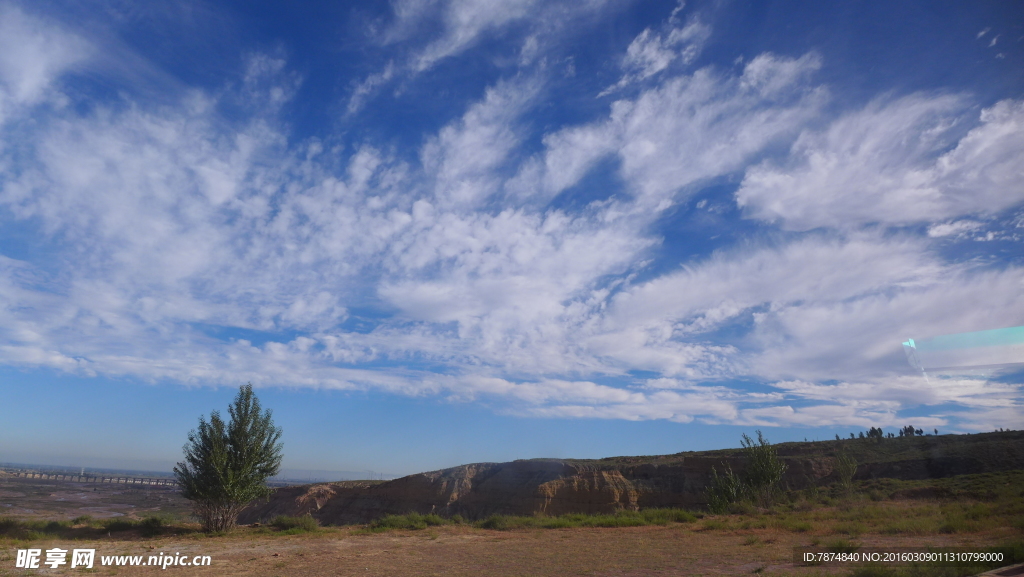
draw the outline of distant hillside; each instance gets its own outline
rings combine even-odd
[[[455,514],[474,519],[494,514],[529,515],[539,513],[554,515],[571,512],[602,513],[651,507],[704,507],[703,490],[709,481],[712,468],[726,464],[741,473],[745,466],[742,448],[655,456],[614,457],[594,460],[566,459],[538,459],[499,463],[478,463],[407,476],[386,482],[332,484],[333,497],[310,490],[313,485],[279,488],[268,502],[256,504],[243,512],[238,521],[249,524],[281,514],[292,515],[311,514],[323,524],[363,523],[383,515],[409,512]],[[788,466],[785,482],[794,489],[834,482],[835,452],[840,448],[854,457],[859,464],[855,479],[892,478],[910,480],[947,477],[956,475],[1024,469],[1024,431],[993,433],[790,443],[775,445]],[[320,500],[308,497],[316,493]]]

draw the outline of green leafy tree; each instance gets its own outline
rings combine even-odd
[[[212,412],[208,422],[200,416],[198,429],[189,432],[187,444],[183,448],[185,459],[174,467],[174,472],[184,497],[192,502],[194,514],[202,521],[204,531],[226,531],[233,527],[241,510],[253,500],[268,496],[272,490],[265,484],[268,478],[278,473],[282,458],[281,429],[274,426],[269,409],[264,412],[250,385],[242,386],[228,410],[230,418],[226,424],[217,411]]]

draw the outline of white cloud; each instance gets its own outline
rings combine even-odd
[[[747,90],[756,91],[764,97],[769,98],[784,96],[792,92],[794,88],[799,86],[822,66],[822,59],[815,53],[811,52],[797,59],[785,58],[768,53],[759,55],[746,64],[740,82],[741,86]]]
[[[927,233],[929,237],[936,238],[952,236],[961,236],[982,227],[982,223],[971,220],[954,221],[934,224],[929,227]]]
[[[26,13],[16,6],[6,3],[0,3],[0,127],[19,107],[35,105],[55,95],[52,91],[52,84],[62,73],[90,57],[93,48],[83,39],[71,33],[52,26]]]
[[[1024,324],[1024,299],[1020,295],[1020,287],[1024,285],[1024,269],[1012,267],[999,271],[980,271],[962,267],[946,266],[915,278],[909,274],[900,279],[897,275],[903,271],[887,271],[894,277],[889,285],[848,300],[835,299],[784,307],[759,315],[754,337],[766,349],[751,359],[751,367],[757,374],[782,378],[824,379],[835,378],[857,379],[875,376],[904,374],[909,366],[895,348],[895,344],[915,335],[930,336]],[[882,278],[886,272],[876,272],[873,276]]]
[[[981,111],[980,122],[960,138],[955,136],[964,124],[974,123],[970,102],[964,97],[912,95],[893,100],[876,100],[865,108],[838,119],[823,131],[805,131],[792,147],[788,160],[781,165],[767,161],[748,170],[735,199],[749,217],[776,222],[789,230],[807,230],[819,227],[854,228],[867,223],[902,224],[937,221],[966,215],[990,215],[1024,201],[1024,190],[1018,185],[1024,178],[1024,102],[1007,100]]]
[[[360,111],[369,97],[377,90],[393,78],[395,73],[395,65],[393,61],[389,61],[383,70],[377,73],[370,74],[367,78],[357,84],[352,92],[347,105],[347,114],[352,115]]]
[[[415,58],[413,68],[417,71],[422,71],[433,66],[437,61],[461,52],[478,39],[484,32],[504,26],[532,15],[533,9],[537,4],[536,0],[515,0],[497,3],[487,0],[452,0],[443,4],[442,17],[444,28],[442,36],[425,47]]]
[[[641,326],[647,323],[673,322],[673,331],[706,331],[702,320],[710,314],[714,319],[709,328],[735,317],[739,313],[764,304],[825,300],[843,301],[858,295],[872,293],[897,284],[913,283],[917,279],[930,277],[940,272],[941,267],[922,253],[920,244],[912,241],[884,242],[868,237],[846,241],[818,236],[787,244],[778,248],[766,248],[717,254],[705,262],[691,265],[620,293],[615,298],[607,319],[611,326]]]
[[[667,69],[677,59],[683,64],[689,64],[697,58],[711,33],[711,28],[696,18],[692,18],[685,26],[673,27],[664,34],[659,34],[648,27],[630,43],[621,65],[625,73],[618,83],[602,92],[600,96],[607,94],[636,82],[641,81]],[[672,24],[674,18],[669,18]]]
[[[1024,272],[1019,267],[987,272],[941,263],[921,239],[866,236],[844,240],[817,235],[776,248],[760,248],[719,254],[708,260],[622,291],[613,299],[599,331],[589,338],[605,347],[601,352],[626,366],[641,367],[668,375],[704,366],[704,379],[750,373],[764,378],[835,379],[861,379],[881,375],[900,375],[911,371],[897,345],[909,336],[945,334],[1024,323],[1024,302],[1020,295]],[[703,357],[682,354],[675,349],[707,342],[705,335],[734,323],[750,323],[750,331],[744,339],[731,339],[740,350],[715,350],[714,361],[698,361]],[[666,359],[683,360],[679,365],[651,363],[660,350]],[[704,354],[713,353],[706,344]]]
[[[676,195],[696,183],[740,169],[752,156],[779,139],[794,133],[809,119],[817,114],[827,95],[823,90],[808,86],[803,80],[822,64],[816,55],[810,54],[795,60],[765,54],[750,62],[739,77],[721,75],[709,68],[669,79],[631,100],[625,99],[614,102],[608,119],[582,126],[570,127],[545,137],[544,159],[525,166],[515,190],[535,191],[549,198],[574,185],[598,162],[610,154],[616,154],[621,164],[620,172],[644,211],[656,207],[665,208],[682,199]]]
[[[623,174],[647,204],[659,204],[661,200],[692,183],[739,169],[752,155],[778,139],[791,133],[816,113],[825,98],[822,93],[800,84],[790,84],[786,99],[781,102],[782,82],[771,82],[772,93],[746,81],[751,64],[741,77],[719,79],[711,70],[703,69],[688,77],[673,79],[657,89],[646,92],[633,102],[619,101],[613,105],[611,121],[622,128],[621,158]],[[776,67],[794,80],[789,63],[809,71],[818,67],[817,59],[804,57],[796,61],[779,57],[772,60],[788,65]]]
[[[827,403],[795,407],[785,404],[743,411],[742,417],[754,425],[797,426],[824,426],[847,425],[862,427],[901,427],[908,424],[927,429],[944,428],[955,422],[957,431],[991,430],[1014,416],[1024,416],[1024,408],[1019,404],[1020,386],[975,379],[933,379],[926,381],[922,376],[904,376],[869,382],[845,382],[827,385],[798,381],[777,382],[772,385],[785,392],[787,397],[804,401]],[[913,417],[900,416],[899,410],[908,406],[950,406],[961,406],[952,415],[943,410],[939,414]]]
[[[539,89],[537,80],[520,80],[501,83],[487,90],[483,100],[471,106],[461,119],[443,128],[438,135],[427,143],[421,154],[421,161],[425,168],[436,180],[435,199],[444,206],[457,205],[470,209],[501,189],[501,169],[521,140],[515,125]]]
[[[392,80],[413,77],[434,68],[439,62],[465,53],[489,35],[511,34],[522,41],[518,65],[523,68],[539,62],[542,69],[545,64],[544,51],[564,38],[567,30],[578,27],[590,20],[610,3],[606,0],[585,0],[563,1],[511,0],[500,2],[489,0],[400,0],[392,3],[394,19],[380,35],[380,44],[392,48],[402,44],[405,56],[390,60],[383,70],[371,74],[356,85],[348,101],[348,111],[350,115],[360,110],[373,93]],[[429,41],[421,42],[425,29],[431,32]]]
[[[441,34],[415,52],[411,60],[412,71],[421,72],[430,68],[443,59],[460,54],[474,45],[486,34],[524,23],[529,31],[526,37],[538,42],[538,34],[549,38],[569,25],[578,25],[583,18],[602,9],[608,2],[604,0],[588,0],[539,2],[535,0],[511,0],[500,2],[489,0],[401,0],[393,4],[395,20],[384,34],[384,42],[391,43],[407,40],[428,22],[440,22]]]
[[[444,395],[454,400],[501,399],[508,412],[538,416],[649,419],[766,425],[893,424],[908,405],[958,405],[964,423],[1019,415],[1019,389],[975,378],[928,387],[911,378],[898,343],[909,335],[957,332],[1024,323],[1024,272],[1011,263],[996,271],[946,262],[928,240],[975,231],[983,224],[963,215],[988,215],[1019,202],[1022,104],[1006,100],[981,112],[980,122],[967,126],[968,98],[914,96],[875,102],[814,132],[828,94],[811,77],[824,64],[819,56],[757,55],[737,74],[708,68],[673,76],[671,62],[685,62],[709,33],[698,21],[638,37],[624,59],[626,72],[652,84],[612,104],[605,117],[538,133],[527,117],[546,95],[542,75],[519,74],[499,81],[413,152],[356,142],[346,150],[314,139],[292,143],[279,117],[299,84],[282,59],[254,56],[240,85],[215,92],[195,91],[157,107],[130,98],[83,107],[29,107],[59,98],[60,79],[77,62],[62,48],[78,42],[17,12],[12,37],[50,39],[27,52],[43,72],[0,67],[12,122],[1,137],[20,146],[18,159],[5,152],[0,204],[54,256],[43,261],[0,257],[0,362],[76,372],[200,383],[239,382],[339,388],[373,388],[409,395]],[[803,130],[786,161],[749,168],[737,197],[749,215],[781,221],[785,229],[834,227],[811,234],[757,237],[661,274],[646,265],[663,232],[653,226],[664,209],[698,192],[700,184],[735,173]],[[420,62],[433,62],[466,49],[480,34],[528,17],[529,5],[509,5],[487,15],[481,2],[448,2],[424,7],[444,14],[444,35]],[[618,163],[623,193],[577,208],[554,209],[547,204],[607,158]],[[928,234],[864,232],[861,223],[929,222]],[[732,377],[777,382],[761,393],[729,384]],[[357,91],[361,99],[399,73],[386,71]],[[244,108],[233,121],[217,114],[221,97]],[[344,327],[363,310],[379,316],[358,332]],[[372,360],[412,367],[370,371]],[[652,371],[656,378],[629,383],[633,371]],[[620,386],[597,383],[611,375]]]

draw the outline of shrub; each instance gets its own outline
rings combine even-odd
[[[715,514],[721,514],[726,512],[731,504],[739,500],[743,491],[743,486],[741,481],[733,472],[730,467],[723,464],[723,475],[719,475],[716,469],[712,466],[712,477],[711,482],[705,491],[709,511]]]
[[[742,478],[734,474],[731,469],[723,463],[723,475],[719,475],[717,469],[712,468],[712,479],[705,491],[709,511],[717,514],[726,512],[731,504],[749,498],[762,507],[770,507],[779,497],[782,491],[782,479],[788,466],[778,457],[776,449],[763,436],[762,432],[758,429],[756,442],[744,432],[741,443],[744,449],[747,463]]]
[[[5,518],[0,518],[0,535],[12,535],[18,532],[22,528],[22,524],[18,521],[14,519],[3,517]]]
[[[0,518],[0,534],[14,539],[30,540],[50,538],[55,535],[64,536],[71,530],[71,521],[53,521],[33,520],[25,521],[9,518]]]
[[[507,530],[515,528],[519,528],[526,525],[518,521],[523,518],[512,517],[503,515],[492,515],[475,524],[480,528],[498,530]]]
[[[310,532],[315,531],[319,528],[319,524],[317,520],[311,516],[307,515],[299,516],[289,516],[279,515],[271,520],[270,525],[276,528],[284,531],[303,532]]]
[[[70,523],[65,521],[49,521],[43,526],[42,531],[48,534],[57,534],[62,532],[65,530],[70,528]]]
[[[583,527],[624,527],[654,525],[666,525],[672,523],[692,523],[698,518],[688,511],[677,509],[646,509],[639,511],[621,511],[611,514],[592,515],[579,513],[567,514],[555,517],[539,516],[528,517],[520,516],[493,515],[476,523],[475,527],[497,530],[507,530],[527,528],[542,528],[549,529]]]
[[[420,530],[425,529],[429,526],[447,525],[449,521],[435,514],[420,514],[415,512],[411,512],[405,515],[387,515],[371,522],[367,528],[372,531],[381,531],[391,529],[401,529]]]
[[[112,519],[104,522],[103,527],[106,531],[111,532],[126,531],[135,528],[136,523],[130,520],[124,519]]]
[[[839,488],[845,493],[849,493],[852,488],[852,481],[857,469],[858,465],[855,459],[843,450],[839,450],[836,454],[836,471],[839,478]]]
[[[787,467],[778,457],[776,449],[763,437],[762,432],[758,430],[756,443],[746,434],[742,435],[742,445],[746,452],[748,461],[743,480],[752,498],[762,507],[769,507],[776,500],[781,489],[781,481]]]
[[[149,537],[157,535],[161,533],[164,526],[163,520],[155,516],[150,516],[141,521],[139,524],[143,536]]]

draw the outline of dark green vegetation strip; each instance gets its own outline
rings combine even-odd
[[[492,515],[471,525],[482,529],[505,530],[536,528],[552,529],[586,527],[626,527],[656,525],[666,525],[672,523],[688,523],[696,521],[697,517],[692,513],[679,509],[648,509],[640,511],[622,511],[611,514],[596,515],[582,514],[566,514],[558,516],[524,516]],[[449,519],[433,514],[410,513],[405,515],[388,515],[372,522],[365,529],[369,532],[378,532],[397,529],[420,530],[432,526],[469,524],[457,515]]]
[[[58,537],[64,539],[91,539],[101,535],[131,531],[136,531],[144,537],[152,537],[169,531],[180,532],[179,528],[174,527],[168,520],[159,516],[150,516],[141,520],[117,519],[95,520],[88,516],[81,516],[69,521],[24,520],[9,518],[0,518],[0,537],[25,541]]]
[[[951,434],[888,438],[865,438],[778,443],[773,445],[783,460],[820,457],[833,457],[838,449],[850,455],[859,465],[921,461],[931,464],[933,477],[975,473],[979,472],[1012,470],[1024,468],[1024,454],[1021,450],[1021,444],[1024,440],[1024,430],[959,435]],[[720,459],[745,457],[742,447],[716,450],[684,452],[668,455],[610,457],[601,459],[529,459],[533,461],[547,461],[591,467],[600,470],[620,470],[647,465],[681,465],[686,459],[705,458]]]
[[[284,534],[296,534],[314,532],[319,529],[319,525],[318,521],[309,515],[299,516],[287,516],[281,515],[274,518],[270,523],[271,526],[279,530]]]

